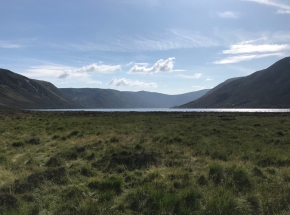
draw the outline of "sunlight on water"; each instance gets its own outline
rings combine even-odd
[[[256,112],[275,113],[286,112],[290,112],[290,109],[180,109],[160,108],[139,108],[125,109],[127,108],[121,109],[111,109],[107,108],[109,109],[30,109],[28,110],[39,111],[81,111],[102,112],[250,112],[248,113]]]

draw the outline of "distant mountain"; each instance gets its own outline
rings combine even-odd
[[[210,89],[203,89],[205,90],[200,90],[198,91],[181,94],[175,95],[168,95],[159,93],[155,93],[143,91],[140,91],[132,94],[136,94],[140,99],[147,101],[147,102],[152,104],[152,106],[154,105],[157,107],[163,107],[165,108],[170,107],[174,107],[189,101],[194,100],[195,100],[206,94],[209,90]]]
[[[145,92],[145,91],[136,92],[120,91],[108,89],[96,89],[86,88],[82,89],[74,88],[59,89],[49,82],[30,79],[26,77],[4,69],[0,69],[0,107],[3,108],[29,109],[52,108],[66,109],[75,108],[165,108],[180,105],[198,98],[208,92],[208,90],[204,90],[178,95],[169,95],[158,93]]]
[[[75,102],[81,104],[85,108],[134,108],[132,107],[141,108],[147,108],[151,106],[145,102],[138,100],[138,98],[129,92],[123,92],[115,90],[108,89],[86,88],[60,88],[60,90]]]
[[[204,90],[193,92],[177,95],[168,95],[159,93],[155,93],[143,91],[135,92],[124,91],[120,91],[108,89],[86,88],[60,88],[61,91],[69,97],[73,101],[80,104],[86,108],[167,108],[172,107],[183,104],[186,102],[191,101],[198,98],[202,96],[210,90]]]
[[[268,68],[254,73],[248,76],[228,80],[214,88],[201,98],[183,105],[179,106],[179,108],[290,108],[290,56],[277,62]]]
[[[57,88],[49,82],[41,81],[30,79],[26,77],[4,69],[0,69],[0,107],[19,108],[25,109],[32,108],[76,108],[81,106],[72,101],[68,98]]]

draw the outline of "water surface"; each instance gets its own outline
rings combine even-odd
[[[105,109],[30,109],[28,110],[39,111],[79,111],[100,112],[247,112],[251,113],[258,112],[273,113],[277,113],[290,112],[290,109],[226,109],[218,108],[212,109],[208,108],[200,109],[192,108],[194,109],[184,109],[164,108],[128,108],[112,109],[109,108]]]

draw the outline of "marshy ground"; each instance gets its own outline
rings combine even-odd
[[[185,215],[189,214],[212,215],[242,214],[290,214],[290,113],[139,113],[57,112],[5,112],[0,113],[0,214],[163,214],[176,214]]]

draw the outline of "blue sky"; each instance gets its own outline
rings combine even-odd
[[[179,94],[214,87],[228,78],[245,76],[262,69],[266,68],[278,60],[290,55],[290,0],[184,0],[180,1],[166,0],[31,0],[0,0],[0,67],[4,68],[31,78],[49,81],[58,87],[70,87],[79,88],[83,87],[113,89],[124,91],[138,91],[142,90],[172,94]]]

